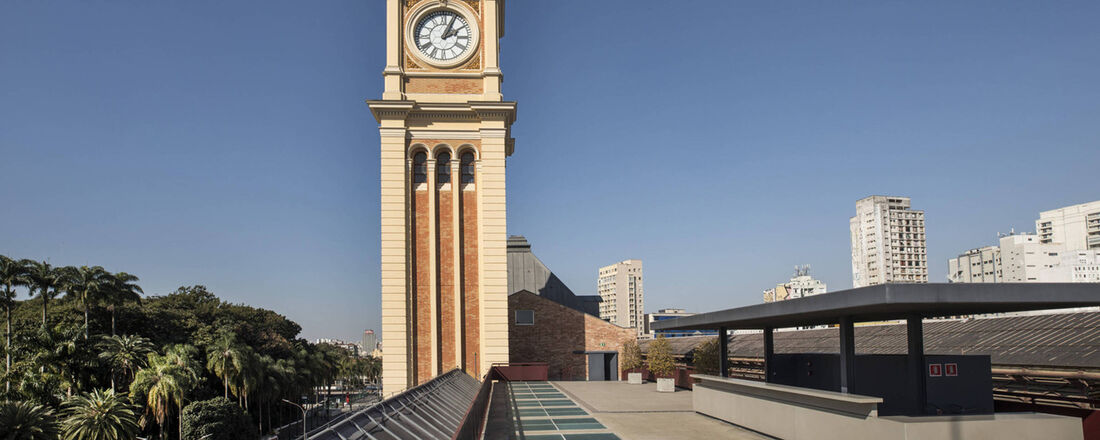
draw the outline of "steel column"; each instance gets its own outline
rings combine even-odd
[[[911,394],[914,401],[915,409],[921,413],[925,410],[927,398],[926,393],[925,359],[924,352],[923,329],[922,317],[918,315],[906,317],[907,331],[908,352],[907,361],[907,373],[911,387]]]
[[[718,362],[719,376],[722,377],[729,377],[728,335],[728,329],[724,327],[720,327],[718,330],[719,356]]]
[[[854,385],[855,371],[855,353],[854,330],[854,324],[851,317],[846,316],[840,318],[839,326],[840,346],[840,391],[848,394]]]
[[[772,377],[771,368],[773,366],[774,344],[774,329],[770,327],[763,328],[764,346],[763,358],[764,366],[764,382],[770,382],[770,377]]]

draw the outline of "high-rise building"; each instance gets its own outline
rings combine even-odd
[[[948,281],[954,283],[990,283],[1003,281],[1001,254],[1000,246],[988,246],[983,248],[973,249],[948,261]]]
[[[857,215],[850,218],[853,286],[860,287],[888,283],[928,283],[928,277],[924,211],[911,210],[910,198],[891,196],[870,196],[856,202]]]
[[[502,101],[498,40],[504,32],[504,0],[386,0],[386,53],[382,99],[367,102],[380,127],[381,292],[383,351],[383,393],[390,394],[420,384],[456,367],[475,377],[483,377],[492,363],[509,361],[506,237],[506,192],[505,161],[515,147],[510,131],[517,103]]]
[[[641,260],[630,259],[611,265],[599,268],[597,286],[601,301],[599,308],[599,318],[620,326],[638,329],[639,333],[643,330],[644,300],[643,275],[643,268]]]
[[[1095,201],[1042,212],[1036,222],[1036,230],[1041,243],[1063,243],[1068,250],[1100,249],[1100,201]]]
[[[775,288],[768,289],[764,291],[763,298],[765,302],[769,302],[780,301],[827,293],[827,286],[825,282],[812,278],[809,265],[797,267],[794,275],[788,282],[777,284]]]
[[[370,329],[364,331],[361,342],[361,351],[368,355],[377,348],[377,339],[374,330]]]

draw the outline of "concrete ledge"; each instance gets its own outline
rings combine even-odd
[[[881,398],[855,395],[704,375],[692,375],[701,380],[692,393],[694,411],[765,434],[787,440],[853,440],[868,439],[937,440],[978,439],[1083,440],[1083,428],[1080,420],[1072,417],[1032,413],[1004,413],[991,415],[918,417],[878,417],[876,408]]]
[[[769,383],[699,374],[691,377],[703,381],[697,386],[703,386],[711,389],[737,393],[743,395],[809,407],[814,407],[822,410],[847,414],[857,417],[877,416],[877,405],[884,400],[879,397],[867,396]]]

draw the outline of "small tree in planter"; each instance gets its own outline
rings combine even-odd
[[[649,344],[649,348],[647,356],[647,366],[650,372],[654,374],[657,378],[657,391],[662,392],[674,392],[675,388],[674,381],[672,377],[675,367],[674,361],[671,352],[670,344],[665,337],[661,336]]]
[[[639,370],[644,367],[639,346],[635,337],[625,340],[622,346],[622,368],[627,372],[629,384],[642,384],[642,374]]]
[[[695,372],[699,374],[714,375],[719,375],[719,345],[718,338],[712,338],[694,348],[694,364]]]

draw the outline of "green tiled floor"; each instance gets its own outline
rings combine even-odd
[[[606,427],[594,418],[551,384],[544,382],[508,382],[508,388],[513,404],[514,425],[517,433],[522,433],[524,438],[530,440],[619,440],[618,436],[607,431]]]

